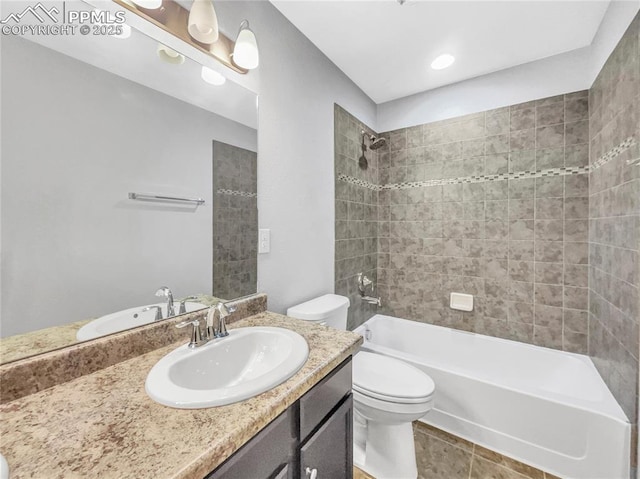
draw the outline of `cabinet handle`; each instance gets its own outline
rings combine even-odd
[[[306,478],[309,479],[317,479],[317,476],[318,472],[316,468],[310,469],[312,468],[307,467],[305,471],[306,473]]]

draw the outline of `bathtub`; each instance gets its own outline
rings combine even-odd
[[[377,314],[355,330],[366,337],[362,349],[402,359],[427,373],[436,383],[435,407],[421,421],[535,467],[564,478],[588,479],[628,479],[630,472],[630,425],[624,413],[604,383],[589,357],[492,337]]]

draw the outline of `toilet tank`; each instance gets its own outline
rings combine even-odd
[[[287,311],[287,315],[294,318],[321,323],[334,328],[342,330],[346,330],[347,324],[347,315],[350,302],[348,298],[343,296],[332,294],[327,294],[291,307]]]

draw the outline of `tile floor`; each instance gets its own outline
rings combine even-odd
[[[468,441],[417,421],[414,425],[414,432],[418,471],[418,479],[560,479],[555,476],[537,469]],[[354,479],[376,479],[357,468],[354,468]]]

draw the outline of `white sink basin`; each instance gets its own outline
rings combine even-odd
[[[155,319],[156,312],[155,308],[149,311],[141,312],[145,307],[152,306],[161,306],[163,318],[166,318],[166,303],[158,303],[156,304],[136,307],[109,314],[96,319],[85,325],[78,330],[75,338],[79,341],[83,341],[130,329],[135,327],[153,323]],[[206,305],[195,302],[186,302],[185,304],[187,313],[199,310],[207,307]],[[174,305],[176,313],[179,311],[179,304],[177,301]]]
[[[8,464],[6,460],[2,454],[0,454],[0,479],[9,479],[9,468]]]
[[[197,348],[191,349],[186,345],[180,347],[163,357],[149,372],[145,386],[147,394],[158,403],[175,408],[192,409],[226,405],[256,396],[280,384],[295,374],[307,360],[309,350],[306,340],[298,334],[287,329],[274,327],[250,327],[229,330],[229,336],[215,340]]]

